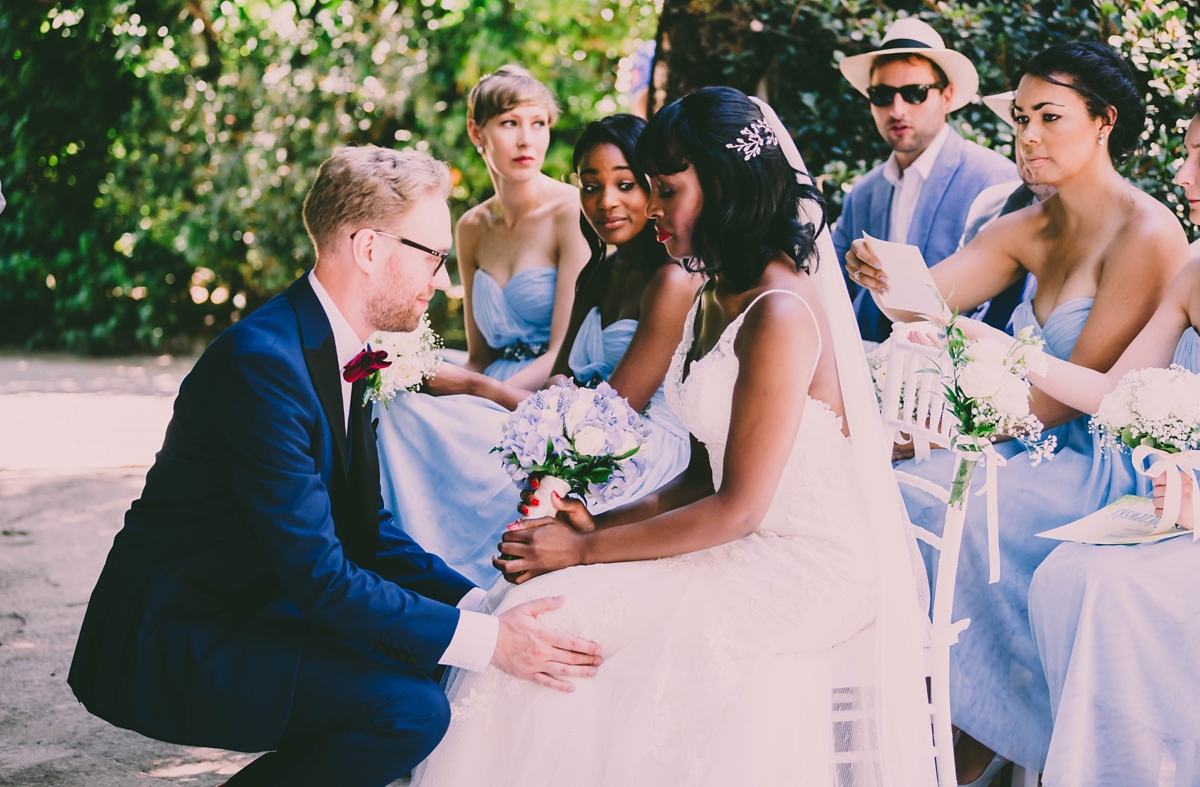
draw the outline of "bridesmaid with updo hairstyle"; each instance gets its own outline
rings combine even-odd
[[[1037,291],[1015,308],[1009,327],[1013,332],[1029,326],[1044,339],[1047,354],[1101,372],[1109,370],[1149,320],[1189,255],[1186,235],[1172,211],[1122,178],[1115,167],[1134,153],[1145,126],[1146,109],[1131,68],[1113,48],[1093,41],[1052,45],[1029,60],[1019,83],[1012,108],[1017,143],[1036,182],[1057,188],[1056,196],[996,220],[961,250],[930,270],[949,308],[964,314],[1032,273]],[[970,506],[963,537],[953,617],[972,621],[951,653],[952,719],[962,732],[956,752],[959,782],[986,785],[1007,759],[1039,773],[1044,767],[1051,734],[1050,693],[1030,630],[1028,602],[1032,575],[1058,542],[1034,535],[1080,518],[1137,489],[1137,477],[1128,456],[1102,446],[1088,428],[1089,417],[1035,387],[1030,409],[1058,441],[1054,459],[1036,466],[1015,440],[996,444],[1007,461],[998,478],[1000,581],[990,585],[985,504]],[[849,274],[875,293],[887,290],[886,268],[857,240],[846,257]],[[923,491],[904,486],[905,499],[913,524],[941,534],[946,506]],[[948,483],[954,457],[950,451],[935,451],[929,462],[903,461],[897,469],[943,484]],[[890,312],[900,322],[918,320],[918,314]],[[937,556],[925,551],[927,566],[932,573]],[[977,490],[985,480],[980,472],[974,480]]]

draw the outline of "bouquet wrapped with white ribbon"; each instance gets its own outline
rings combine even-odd
[[[1181,505],[1181,484],[1188,478],[1193,488],[1192,500],[1194,520],[1200,522],[1200,493],[1195,474],[1200,467],[1200,376],[1174,365],[1169,368],[1149,368],[1127,372],[1113,391],[1106,395],[1091,423],[1091,427],[1106,445],[1131,452],[1136,471],[1152,478],[1166,472],[1167,487],[1162,520],[1169,524],[1177,521]],[[1151,467],[1145,468],[1146,458],[1152,459]]]

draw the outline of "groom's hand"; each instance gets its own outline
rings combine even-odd
[[[519,605],[499,615],[499,633],[491,664],[509,675],[560,691],[571,692],[575,690],[574,684],[561,678],[594,676],[601,661],[599,646],[589,641],[562,633],[545,625],[538,620],[539,615],[560,608],[566,600],[562,596],[538,599]]]

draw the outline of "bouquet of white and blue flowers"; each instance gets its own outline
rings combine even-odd
[[[538,484],[543,497],[538,506],[530,506],[528,517],[553,516],[554,510],[549,499],[551,493],[566,494],[570,492],[593,501],[607,502],[617,497],[640,476],[643,469],[635,455],[649,435],[638,414],[605,382],[592,389],[575,387],[564,381],[556,385],[528,396],[505,421],[501,443],[492,450],[500,454],[506,470],[516,485],[522,486],[532,475],[544,476]]]

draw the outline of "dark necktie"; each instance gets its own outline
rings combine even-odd
[[[347,477],[348,504],[351,520],[346,530],[350,543],[346,545],[347,554],[359,565],[368,565],[375,553],[378,542],[378,513],[380,489],[380,471],[376,444],[370,422],[370,409],[362,403],[367,381],[359,380],[352,384],[349,421],[349,461]]]

